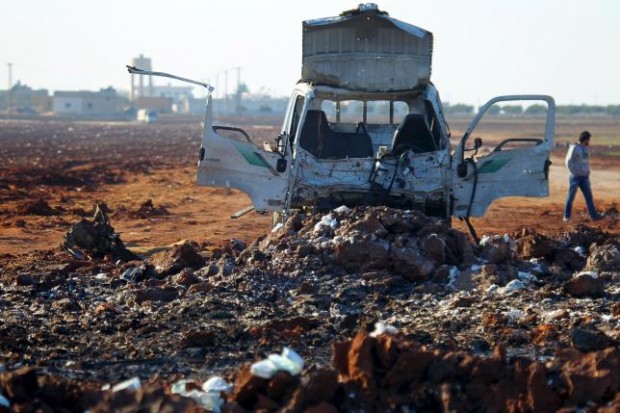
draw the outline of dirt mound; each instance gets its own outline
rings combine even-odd
[[[124,262],[110,252],[114,232],[104,212],[75,225],[67,238],[73,240],[72,255],[64,249],[32,254],[0,256],[0,306],[3,316],[0,341],[0,392],[15,409],[67,406],[80,410],[103,411],[122,406],[130,410],[169,406],[178,411],[190,411],[211,395],[185,390],[185,398],[169,392],[182,376],[196,383],[218,373],[234,384],[234,390],[222,400],[222,411],[236,412],[261,410],[310,411],[496,410],[531,411],[581,406],[617,406],[619,343],[618,236],[588,229],[554,238],[532,230],[484,237],[479,244],[472,243],[464,233],[418,213],[384,208],[339,208],[322,215],[298,214],[249,245],[235,239],[220,245],[186,242],[138,261]],[[269,380],[252,375],[250,365],[283,346],[295,348],[307,365],[300,377],[281,372]],[[136,376],[142,383],[138,390],[100,390],[105,383],[116,383]]]
[[[159,207],[155,207],[152,200],[149,199],[143,203],[138,209],[134,211],[130,211],[128,215],[132,218],[136,218],[145,219],[156,216],[161,216],[170,215],[169,211],[165,207],[161,206]]]
[[[65,212],[61,209],[51,207],[44,199],[39,199],[33,202],[24,203],[17,208],[17,214],[24,215],[31,215],[46,216],[59,215]]]
[[[508,362],[502,347],[496,348],[492,357],[481,357],[457,351],[431,350],[416,342],[402,337],[383,334],[373,337],[360,331],[352,340],[334,343],[332,362],[330,367],[312,367],[306,370],[301,379],[287,372],[280,372],[270,379],[254,376],[249,365],[241,368],[234,375],[234,390],[210,410],[229,412],[260,411],[307,411],[326,412],[423,410],[430,411],[555,411],[562,407],[601,406],[610,411],[620,408],[620,351],[613,347],[584,354],[576,350],[559,351],[551,364],[522,359]],[[214,405],[198,390],[186,394],[204,396],[200,398],[170,394],[177,384],[171,386],[159,381],[142,384],[134,379],[111,390],[98,388],[96,384],[39,375],[31,368],[22,368],[12,372],[0,373],[0,388],[16,412],[27,407],[71,411],[173,411],[183,412],[200,411]],[[189,382],[190,387],[200,390],[200,385]]]
[[[109,210],[105,204],[97,204],[92,222],[86,219],[84,219],[72,226],[70,230],[66,233],[64,242],[62,247],[72,253],[76,258],[80,259],[91,256],[98,258],[103,258],[109,255],[112,259],[124,261],[139,260],[140,258],[127,249],[124,245],[119,235],[110,224],[106,211]]]

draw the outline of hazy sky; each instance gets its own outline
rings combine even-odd
[[[236,80],[236,67],[241,67],[241,78],[253,93],[262,90],[286,97],[301,74],[301,20],[337,15],[343,10],[356,7],[359,2],[339,0],[175,0],[2,0],[0,15],[0,89],[6,89],[8,82],[8,62],[13,64],[13,78],[32,87],[59,90],[97,89],[110,86],[120,89],[129,89],[129,77],[124,66],[141,53],[153,59],[153,70],[165,71],[215,84],[219,73],[219,92],[224,92],[224,71],[229,70],[229,92],[233,91]],[[445,101],[480,105],[496,94],[541,93],[553,95],[559,104],[620,104],[620,0],[384,0],[376,3],[391,16],[431,31],[434,35],[433,80]],[[155,79],[157,85],[168,84],[167,79]]]

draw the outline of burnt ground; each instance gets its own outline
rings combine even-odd
[[[217,374],[234,384],[222,411],[554,411],[560,408],[611,411],[620,407],[620,242],[614,192],[596,189],[617,186],[617,167],[612,159],[598,159],[594,194],[608,217],[593,224],[580,214],[568,225],[561,224],[562,170],[552,171],[552,197],[544,200],[501,200],[484,219],[474,221],[484,241],[475,245],[458,222],[452,227],[416,213],[379,208],[338,209],[319,216],[296,215],[275,231],[269,229],[270,217],[253,214],[232,222],[228,215],[250,203],[244,195],[223,189],[194,187],[192,180],[200,130],[196,123],[163,123],[156,125],[43,121],[1,123],[0,224],[0,395],[0,411],[108,411],[112,410],[199,411],[196,400],[172,393],[172,384],[183,378],[199,384]],[[296,350],[306,362],[301,377],[281,372],[269,380],[251,375],[248,365],[286,347]],[[279,128],[256,118],[249,127],[257,141],[273,139]],[[142,384],[138,390],[101,391],[102,384],[113,384],[138,376]],[[93,219],[97,201],[110,222]]]

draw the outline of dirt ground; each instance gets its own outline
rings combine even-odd
[[[130,248],[139,252],[146,252],[188,239],[216,244],[234,237],[249,242],[270,230],[271,217],[252,212],[236,220],[230,218],[231,214],[251,204],[247,195],[233,190],[195,186],[195,168],[201,131],[198,118],[182,122],[166,122],[148,125],[133,123],[49,121],[0,121],[0,229],[0,252],[14,253],[47,248],[61,243],[69,225],[81,217],[91,215],[96,201],[106,202],[115,229]],[[596,147],[597,132],[620,137],[620,125],[612,120],[585,119],[580,122],[559,119],[557,141],[561,143],[571,140],[586,126],[594,133],[592,164],[592,184],[597,207],[611,217],[595,223],[589,222],[582,196],[578,194],[574,208],[574,219],[568,225],[562,222],[562,207],[567,188],[567,176],[563,161],[564,148],[560,147],[554,153],[550,179],[550,196],[546,198],[512,198],[495,201],[483,218],[471,218],[478,235],[511,233],[525,227],[549,234],[560,234],[580,222],[615,233],[619,231],[617,216],[618,184],[620,180],[620,158],[604,155],[611,151],[608,146]],[[274,139],[279,130],[278,118],[260,118],[240,121],[257,142]],[[131,213],[150,200],[155,208],[164,208],[169,213],[140,216]],[[460,136],[466,124],[457,120],[452,124],[453,136]],[[464,223],[454,220],[453,227],[466,231]]]
[[[201,130],[199,120],[164,119],[158,124],[45,120],[0,122],[0,412],[61,411],[245,412],[462,411],[569,411],[606,412],[620,409],[620,235],[616,202],[620,173],[617,120],[558,120],[558,147],[553,156],[550,198],[500,200],[494,203],[485,217],[472,220],[479,235],[488,235],[483,243],[472,243],[462,222],[449,225],[416,212],[379,207],[339,208],[325,214],[292,216],[281,228],[271,231],[271,216],[252,213],[233,221],[229,215],[251,204],[245,195],[228,189],[196,187],[194,177]],[[607,217],[590,223],[581,197],[576,200],[574,219],[566,225],[560,218],[567,178],[562,159],[565,145],[586,126],[594,135],[592,179],[597,206]],[[274,139],[279,130],[277,119],[244,118],[226,121],[245,127],[257,142]],[[467,126],[456,120],[451,125],[455,137]],[[96,203],[108,214],[99,213],[94,217]]]

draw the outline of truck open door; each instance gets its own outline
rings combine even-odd
[[[516,95],[495,97],[483,106],[466,131],[459,144],[455,149],[452,173],[453,181],[453,216],[467,219],[471,216],[482,216],[493,200],[511,196],[544,197],[549,195],[549,170],[555,123],[555,104],[552,97],[544,95]],[[540,131],[533,136],[521,137],[504,137],[495,143],[493,149],[486,153],[477,153],[482,144],[482,139],[488,139],[492,137],[471,138],[479,123],[493,105],[499,102],[514,102],[537,101],[546,104],[536,106],[541,108],[544,122]],[[470,152],[474,154],[466,158],[466,152]],[[543,113],[546,105],[546,115]],[[541,119],[539,114],[536,119]],[[490,111],[496,114],[501,113]]]
[[[199,153],[197,180],[198,185],[239,189],[249,195],[253,203],[253,207],[249,207],[232,216],[237,217],[254,209],[258,211],[278,211],[283,209],[288,191],[291,163],[291,151],[288,144],[289,134],[285,131],[278,140],[277,149],[265,144],[263,148],[254,143],[246,132],[240,128],[213,125],[212,98],[213,87],[206,83],[163,72],[158,72],[127,66],[128,72],[137,75],[160,76],[170,78],[204,87],[207,93],[202,141]]]
[[[278,211],[283,209],[287,195],[291,165],[291,152],[286,145],[282,145],[278,148],[272,148],[267,143],[262,148],[252,141],[246,132],[239,128],[213,125],[211,97],[209,94],[207,101],[203,133],[197,172],[197,185],[233,188],[238,189],[248,194],[252,201],[255,211]]]

